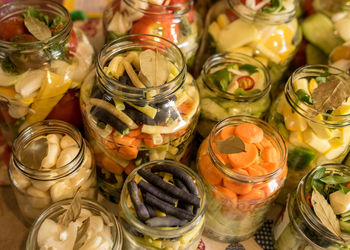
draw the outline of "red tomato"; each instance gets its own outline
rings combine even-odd
[[[179,24],[174,22],[173,14],[156,15],[158,14],[147,14],[136,22],[133,25],[130,31],[130,34],[150,34],[160,36],[171,41],[171,42],[178,43],[179,31]]]
[[[27,30],[24,24],[24,19],[21,17],[14,17],[4,22],[0,23],[0,38],[1,40],[10,41],[11,38],[19,34],[23,34],[27,33]]]
[[[229,20],[231,22],[235,21],[237,18],[238,20],[238,16],[234,13],[234,11],[230,9],[226,9],[226,12],[225,13]]]
[[[238,78],[237,81],[239,85],[239,87],[245,90],[249,90],[253,88],[255,84],[255,82],[253,78],[249,76],[242,76]]]
[[[22,43],[38,41],[33,35],[29,34],[18,34],[16,35],[9,40],[12,42],[18,43]]]
[[[46,119],[51,119],[62,120],[74,125],[79,128],[82,126],[81,112],[80,109],[79,99],[76,95],[76,91],[69,89],[62,98],[49,114]]]
[[[68,50],[68,54],[71,56],[73,56],[73,54],[69,52],[76,52],[78,44],[78,42],[76,34],[72,28],[72,30],[70,36],[68,39],[68,45],[67,43]]]

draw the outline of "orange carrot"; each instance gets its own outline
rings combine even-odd
[[[109,135],[105,138],[103,140],[103,144],[106,149],[111,149],[113,150],[117,148],[117,146],[114,141],[113,138],[113,137],[111,134]]]
[[[270,140],[268,140],[265,136],[260,143],[264,148],[268,148],[273,146]]]
[[[247,170],[242,168],[235,168],[232,170],[238,173],[243,175],[247,175],[248,177],[249,174]]]
[[[179,106],[177,108],[180,113],[181,114],[185,115],[188,114],[191,109],[193,105],[193,102],[185,102],[183,103]]]
[[[277,163],[281,160],[279,160],[279,156],[277,150],[276,151],[275,147],[267,147],[269,148],[265,148],[263,152],[263,158],[265,162],[273,163]]]
[[[119,153],[121,154],[123,159],[128,160],[136,159],[136,158],[138,154],[138,148],[134,146],[122,146],[121,148],[120,146]]]
[[[235,132],[236,136],[240,137],[240,138],[246,142],[251,143],[260,143],[262,140],[264,136],[264,133],[262,129],[254,124],[250,123],[243,123],[237,126],[236,127]]]
[[[141,135],[141,127],[139,127],[139,128],[131,130],[130,131],[128,135],[130,137],[137,137]]]
[[[348,182],[344,185],[349,188],[350,188],[350,182]]]
[[[271,173],[277,170],[279,166],[279,164],[275,162],[263,162],[262,164],[263,168],[265,168],[268,173]]]
[[[144,144],[149,147],[154,147],[155,145],[152,138],[143,138]]]
[[[255,145],[251,143],[245,143],[245,151],[247,152],[242,152],[233,154],[229,154],[228,157],[230,164],[235,168],[245,168],[249,166],[255,162],[257,158],[258,155],[258,151]]]
[[[267,174],[268,173],[266,169],[265,169],[261,166],[258,164],[253,164],[247,168],[246,169],[248,172],[250,176],[262,176]]]
[[[124,169],[123,168],[123,167],[107,156],[105,154],[103,158],[102,157],[101,167],[105,168],[107,170],[112,173],[119,175],[121,175]]]
[[[221,183],[223,176],[223,174],[215,167],[211,164],[209,156],[207,154],[202,156],[199,159],[199,163],[200,171],[205,180],[210,184],[214,185],[218,185]]]
[[[227,177],[223,177],[223,186],[231,190],[231,191],[241,195],[241,194],[245,194],[250,192],[252,189],[252,184],[246,183],[244,183],[230,179]]]
[[[236,207],[237,201],[237,194],[233,192],[229,189],[221,186],[216,186],[212,193],[214,198],[215,199],[219,202],[225,206],[230,207]]]
[[[259,189],[257,189],[253,188],[250,192],[240,196],[238,198],[239,201],[255,201],[260,200],[265,198],[265,192],[263,190]]]
[[[120,146],[131,146],[135,144],[136,139],[135,137],[125,136],[120,137],[118,136],[114,136],[113,139],[116,144]]]
[[[124,168],[124,172],[128,175],[136,168],[135,164],[130,161],[128,165]]]
[[[220,162],[224,164],[225,166],[228,161],[228,156],[224,154],[218,154],[220,153],[216,154],[216,156]]]
[[[216,139],[219,140],[224,140],[232,136],[235,136],[235,128],[237,127],[233,126],[226,126],[228,127],[224,127],[216,136]]]

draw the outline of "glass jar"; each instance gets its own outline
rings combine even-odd
[[[350,71],[350,42],[347,42],[339,46],[332,50],[331,54],[329,55],[329,59],[328,63],[332,66],[340,69],[344,71],[349,73]]]
[[[86,132],[93,147],[98,168],[97,168],[100,187],[106,195],[110,195],[110,199],[118,202],[123,182],[127,175],[137,166],[148,161],[168,159],[179,161],[183,158],[187,148],[192,139],[199,114],[199,91],[190,74],[186,73],[186,66],[181,52],[174,44],[162,38],[149,35],[132,35],[115,40],[107,45],[99,54],[96,74],[91,73],[83,84],[81,91],[81,107],[83,114]],[[123,60],[131,57],[140,58],[139,54],[145,51],[150,52],[157,51],[171,66],[170,80],[159,86],[140,88],[125,83],[129,78],[126,72],[118,80],[105,73],[107,65],[115,58]],[[104,107],[100,105],[96,108],[96,102],[103,103]],[[121,114],[118,119],[116,112]]]
[[[269,123],[275,127],[286,140],[288,148],[288,164],[289,172],[285,187],[281,193],[281,201],[285,202],[286,195],[295,189],[301,178],[315,167],[321,164],[328,163],[341,163],[349,151],[350,134],[350,121],[349,123],[350,112],[345,108],[349,105],[346,99],[343,104],[334,110],[323,112],[317,111],[313,105],[302,101],[303,97],[299,95],[300,88],[304,91],[309,98],[318,85],[317,79],[322,80],[321,76],[324,76],[326,71],[346,84],[350,84],[350,77],[344,72],[336,68],[324,65],[317,65],[302,67],[295,71],[287,81],[285,89],[274,102],[271,107],[268,119]],[[339,97],[333,96],[333,102]]]
[[[85,219],[90,218],[89,228],[86,230],[87,237],[83,243],[85,244],[77,249],[93,250],[103,249],[108,250],[122,250],[123,240],[121,228],[114,215],[109,212],[102,206],[98,203],[94,201],[86,199],[81,200],[81,210],[80,215],[75,222],[70,222],[68,229],[64,230],[62,229],[63,225],[56,224],[59,218],[66,210],[66,209],[71,203],[72,199],[66,199],[53,204],[43,212],[40,215],[36,220],[30,229],[26,244],[26,250],[46,249],[44,244],[51,241],[55,243],[55,238],[67,231],[67,239],[69,239],[70,225],[83,223]],[[56,249],[69,250],[67,247],[63,246],[63,241],[56,241],[59,243]],[[107,243],[106,236],[107,234],[112,238],[107,241],[113,241]],[[42,226],[47,226],[42,230]],[[63,230],[60,233],[58,229]],[[69,249],[73,250],[73,246]],[[113,244],[110,248],[111,242]],[[93,236],[97,236],[94,239]]]
[[[213,129],[209,135],[202,143],[198,151],[197,166],[197,170],[205,186],[207,197],[207,203],[206,222],[204,232],[205,235],[216,240],[226,242],[242,241],[252,236],[255,232],[263,223],[271,205],[277,196],[284,183],[287,173],[286,159],[287,157],[287,149],[283,139],[269,124],[255,117],[243,116],[232,116],[218,123]],[[221,139],[225,140],[230,137],[224,136],[223,131],[232,131],[237,137],[241,136],[237,132],[233,132],[242,124],[252,126],[263,133],[262,141],[253,145],[253,143],[244,143],[246,152],[251,152],[255,151],[257,155],[253,158],[255,162],[245,162],[244,152],[236,154],[222,154],[218,153],[217,139]],[[265,156],[271,148],[274,152],[274,158],[273,169],[268,162],[267,156]],[[239,168],[231,167],[231,155],[243,163]],[[226,148],[231,147],[226,144]]]
[[[63,6],[51,1],[12,1],[0,6],[0,22],[2,33],[0,41],[0,127],[8,142],[12,143],[19,131],[34,123],[46,119],[55,119],[64,120],[77,126],[81,125],[81,118],[79,106],[79,100],[76,96],[77,90],[92,64],[94,51],[88,39],[80,29],[74,28],[68,12]],[[36,16],[48,23],[57,24],[55,27],[49,26],[53,30],[50,38],[39,41],[25,29],[22,17],[25,13],[33,17],[32,19],[49,28],[46,24],[39,20]],[[10,22],[18,22],[14,24]]]
[[[232,115],[249,115],[261,118],[264,116],[269,107],[271,102],[269,93],[270,93],[271,84],[268,71],[259,61],[249,56],[239,53],[231,53],[229,54],[217,54],[209,58],[204,65],[200,77],[196,80],[199,86],[201,101],[201,114],[199,123],[197,129],[203,137],[207,136],[216,123]]]
[[[268,69],[270,73],[272,85],[272,93],[276,90],[280,80],[294,55],[301,41],[301,32],[299,28],[298,22],[295,16],[298,5],[298,1],[290,0],[279,1],[283,6],[281,9],[277,8],[273,11],[267,6],[261,6],[256,10],[247,6],[247,2],[239,0],[222,0],[211,7],[208,13],[206,24],[207,32],[204,36],[207,45],[203,43],[199,51],[200,59],[206,58],[208,53],[213,51],[220,52],[240,52],[254,57],[262,62]]]
[[[333,234],[323,225],[310,206],[310,200],[307,198],[310,192],[311,182],[316,172],[322,168],[326,168],[326,172],[335,173],[339,173],[348,177],[350,174],[349,166],[338,164],[325,164],[319,166],[303,177],[294,193],[290,197],[286,207],[281,217],[277,220],[274,231],[275,245],[275,249],[279,250],[282,249],[298,250],[309,249],[348,249],[349,245],[340,240],[338,237]],[[348,238],[344,240],[348,242]]]
[[[13,151],[9,165],[9,175],[14,193],[19,207],[27,222],[31,222],[46,208],[51,204],[60,200],[72,197],[79,187],[83,197],[87,197],[92,199],[97,198],[97,190],[96,175],[93,155],[89,147],[78,130],[71,125],[65,122],[56,120],[44,120],[28,127],[21,132],[15,140],[13,144]]]
[[[194,0],[160,0],[156,1],[134,0],[114,0],[105,9],[103,17],[103,21],[107,42],[124,35],[133,34],[147,34],[160,36],[176,44],[181,50],[185,57],[186,62],[190,67],[194,62],[196,53],[202,33],[202,20],[194,9]]]
[[[196,250],[200,240],[204,226],[206,203],[206,196],[204,187],[202,182],[196,173],[185,165],[172,161],[165,160],[161,161],[154,161],[146,163],[133,171],[127,178],[123,187],[120,204],[119,205],[119,217],[124,236],[124,247],[131,250],[136,249],[181,249]],[[183,226],[161,228],[163,227],[151,227],[142,222],[136,217],[128,191],[127,183],[133,180],[137,183],[140,179],[139,170],[151,171],[151,168],[158,165],[171,165],[183,170],[188,174],[195,184],[198,190],[198,196],[201,200],[196,214],[193,219]],[[159,211],[155,211],[158,216],[163,216],[158,214]]]

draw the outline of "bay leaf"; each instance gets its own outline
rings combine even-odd
[[[324,113],[329,110],[333,110],[341,106],[343,102],[345,102],[350,95],[350,85],[346,82],[343,81],[338,77],[334,75],[330,75],[325,82],[320,82],[317,88],[313,91],[312,95],[312,99],[316,110]]]
[[[81,200],[80,196],[79,189],[78,190],[75,194],[70,205],[66,210],[59,218],[58,223],[65,226],[68,226],[69,223],[76,220],[79,216],[81,211]]]
[[[29,32],[37,39],[41,41],[49,39],[52,36],[51,31],[47,25],[43,22],[38,19],[33,17],[30,15],[25,15],[24,22],[25,25]]]
[[[73,250],[77,250],[81,248],[84,244],[88,236],[87,231],[90,225],[90,217],[88,217],[88,218],[84,220],[82,224],[79,228],[78,230],[76,239]]]
[[[236,153],[245,152],[245,145],[241,138],[236,136],[232,136],[224,140],[216,140],[214,141],[217,149],[219,153],[226,154],[232,154]]]
[[[139,56],[140,60],[140,70],[143,76],[147,79],[151,86],[159,86],[163,84],[167,81],[169,74],[170,70],[169,69],[169,65],[167,60],[162,54],[157,51],[156,52],[150,49],[148,49],[142,52],[141,52]]]
[[[314,186],[311,198],[311,202],[316,215],[320,220],[325,227],[332,233],[344,241],[341,232],[339,222],[332,208],[323,195],[320,194]]]

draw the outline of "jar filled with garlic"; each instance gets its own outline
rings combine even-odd
[[[74,127],[66,122],[53,120],[46,120],[31,125],[21,132],[15,140],[13,146],[13,151],[9,165],[9,175],[18,205],[26,221],[31,223],[40,213],[43,210],[53,203],[65,199],[73,197],[74,193],[79,189],[82,197],[94,199],[97,195],[96,174],[94,160],[88,145],[78,130]]]

